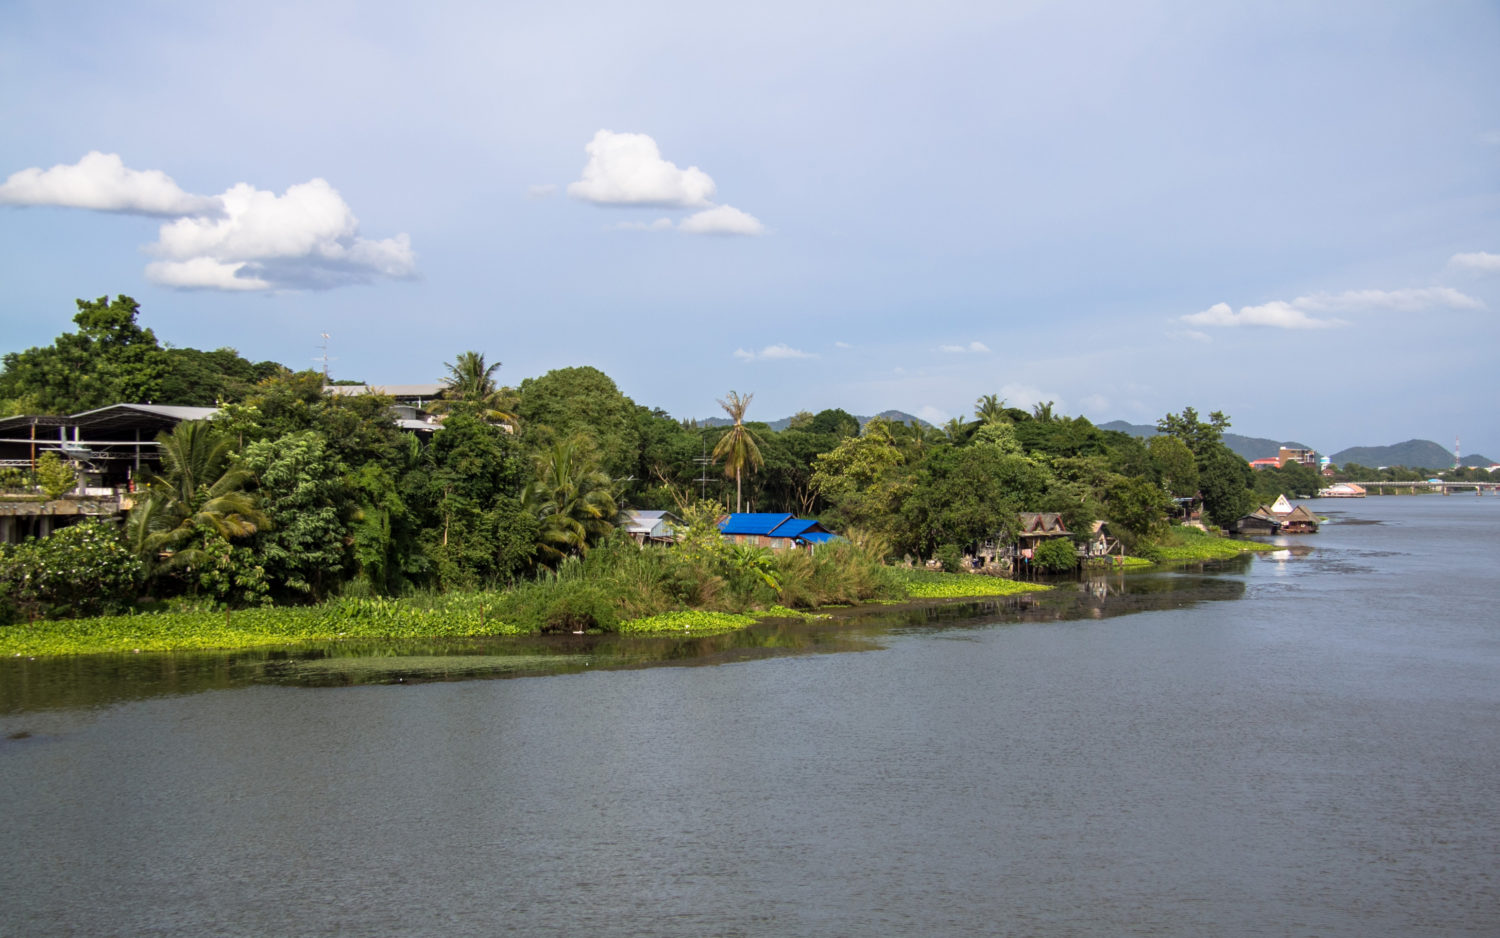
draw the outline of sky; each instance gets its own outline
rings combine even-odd
[[[460,351],[483,351],[509,385],[563,366],[595,365],[638,402],[682,418],[714,416],[728,390],[754,394],[752,420],[836,407],[865,415],[896,408],[938,423],[970,414],[983,393],[1095,420],[1146,423],[1187,406],[1229,414],[1234,432],[1303,442],[1325,452],[1423,437],[1500,459],[1494,389],[1500,348],[1500,12],[1495,2],[1359,3],[563,3],[62,3],[0,0],[0,265],[8,295],[0,311],[0,352],[44,344],[71,327],[75,299],[127,293],[161,341],[319,368],[325,332],[332,376],[378,384],[436,381]]]

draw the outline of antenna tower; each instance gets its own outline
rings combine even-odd
[[[1454,467],[1455,471],[1461,467],[1460,445],[1459,437],[1455,436]]]
[[[331,337],[330,333],[322,332],[320,335],[322,340],[321,347],[322,354],[317,360],[321,360],[325,386],[329,383],[330,378],[329,365],[328,344]]]
[[[707,467],[713,463],[713,459],[709,456],[706,442],[707,430],[705,426],[702,437],[703,443],[702,456],[694,460],[700,467],[700,477],[694,481],[700,482],[700,499],[706,500],[706,486],[711,480],[707,473]]]

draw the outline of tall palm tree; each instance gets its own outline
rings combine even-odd
[[[545,564],[554,565],[568,555],[586,553],[589,547],[610,530],[617,515],[611,479],[599,466],[581,438],[575,436],[554,442],[536,456],[536,479],[522,491],[522,504],[539,520],[538,552]]]
[[[162,471],[145,476],[145,496],[132,510],[126,531],[133,547],[147,559],[169,552],[168,567],[193,566],[201,560],[196,534],[206,530],[226,539],[246,537],[269,525],[267,517],[259,510],[254,496],[243,489],[253,476],[248,470],[234,465],[230,455],[231,437],[217,432],[207,421],[184,421],[170,434],[162,433],[157,436]]]
[[[439,412],[452,409],[453,404],[461,402],[475,408],[482,419],[507,425],[512,431],[520,424],[515,412],[518,404],[516,392],[511,388],[499,386],[494,377],[503,363],[487,363],[483,353],[470,350],[459,354],[453,362],[444,364],[449,374],[441,380],[446,385],[445,400],[434,403],[432,410]]]
[[[1033,406],[1033,418],[1040,422],[1051,422],[1054,418],[1054,402],[1050,400],[1044,403],[1038,403]]]
[[[742,474],[745,469],[763,466],[764,462],[753,433],[743,423],[744,415],[753,397],[753,393],[742,396],[731,390],[726,399],[719,399],[718,403],[732,419],[733,424],[715,446],[712,455],[715,460],[723,460],[726,476],[732,475],[736,482],[736,513],[742,510]]]
[[[947,438],[950,442],[957,443],[968,433],[970,426],[968,422],[957,417],[953,417],[947,422],[942,429]]]
[[[1008,422],[1008,418],[1006,414],[1006,401],[993,394],[986,394],[977,399],[976,404],[975,416],[983,423],[987,424]]]

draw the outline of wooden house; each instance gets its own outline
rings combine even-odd
[[[1060,515],[1056,513],[1046,512],[1042,513],[1020,513],[1019,518],[1019,526],[1017,538],[1019,555],[1024,558],[1030,558],[1036,547],[1046,540],[1061,537],[1071,537],[1072,532],[1067,529]]]

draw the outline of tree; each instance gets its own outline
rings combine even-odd
[[[158,434],[162,471],[145,476],[146,495],[132,510],[130,540],[146,561],[162,553],[171,554],[165,566],[169,569],[192,567],[203,560],[204,535],[215,535],[226,540],[247,537],[266,527],[269,522],[245,487],[252,477],[247,469],[234,465],[230,455],[231,438],[216,431],[207,421],[184,421],[170,434]]]
[[[36,483],[42,490],[47,499],[52,500],[59,499],[78,486],[77,473],[72,465],[61,458],[54,452],[49,451],[42,454],[37,461],[34,475]]]
[[[527,487],[522,496],[522,504],[537,520],[539,525],[537,548],[543,562],[553,566],[568,555],[582,555],[612,528],[617,514],[610,477],[600,469],[581,438],[574,437],[555,442],[536,458],[536,480]]]
[[[512,389],[499,387],[493,377],[502,365],[499,361],[488,365],[483,354],[473,350],[460,353],[453,363],[444,363],[449,375],[444,378],[446,400],[438,403],[436,410],[449,409],[455,401],[475,409],[482,419],[503,424],[515,429],[520,422],[515,412],[518,401],[516,392]]]
[[[162,380],[171,368],[165,351],[159,347],[154,333],[137,325],[139,303],[122,294],[111,300],[107,295],[92,301],[77,300],[78,314],[73,318],[79,332],[62,334],[49,346],[8,353],[0,361],[0,398],[26,402],[30,409],[53,413],[72,413],[120,402],[146,403],[158,400]]]
[[[581,434],[589,439],[603,469],[613,479],[624,479],[634,475],[638,465],[641,446],[636,404],[621,392],[607,375],[593,367],[575,367],[555,370],[521,383],[519,416],[525,429],[523,437],[526,446],[534,452],[543,451],[555,441]]]
[[[108,522],[88,518],[41,539],[29,539],[17,545],[0,545],[0,625],[18,613],[27,617],[46,616],[85,616],[123,610],[128,606],[143,575],[142,565],[120,541],[120,531]]]
[[[979,421],[986,424],[1007,422],[1006,401],[993,394],[986,394],[977,399],[975,414]]]
[[[1194,496],[1198,488],[1198,472],[1194,454],[1180,437],[1172,435],[1157,435],[1148,441],[1147,446],[1153,466],[1159,473],[1166,491],[1174,497],[1187,498]]]
[[[741,396],[732,389],[726,398],[717,401],[734,423],[715,445],[712,456],[715,460],[723,462],[726,476],[734,476],[736,483],[736,512],[742,511],[742,476],[745,469],[763,465],[763,460],[754,435],[743,423],[743,417],[754,394]]]
[[[247,448],[243,463],[256,476],[261,507],[273,524],[256,535],[256,547],[273,584],[293,593],[307,594],[316,602],[343,579],[349,536],[347,518],[353,514],[352,494],[343,480],[347,468],[332,455],[322,436],[314,431],[305,431],[269,441],[260,441]]]

